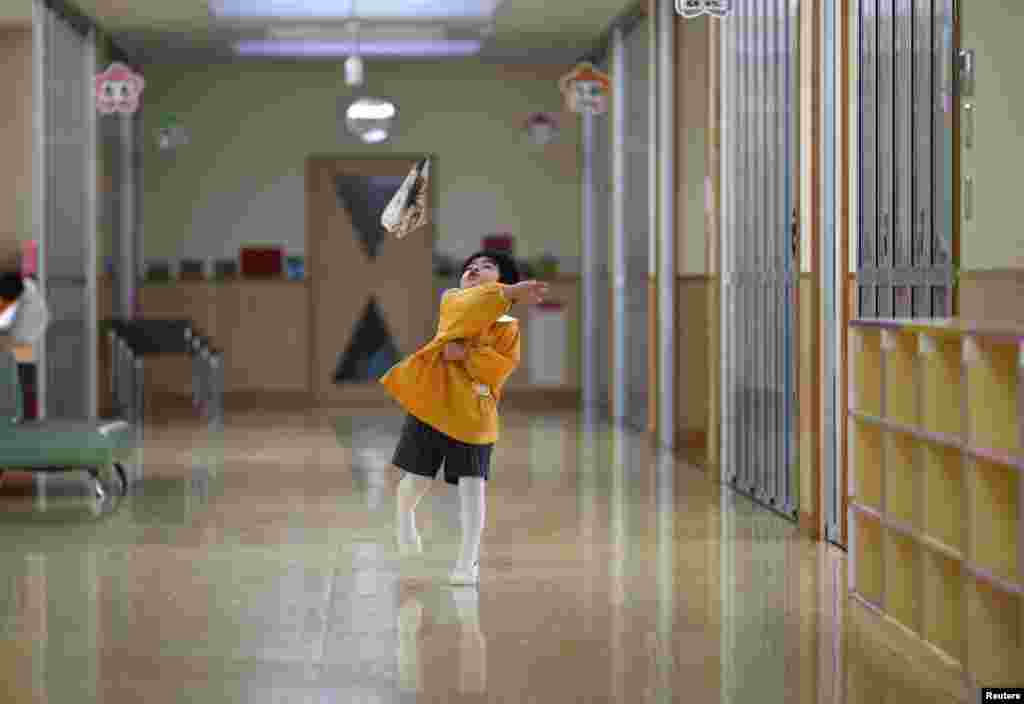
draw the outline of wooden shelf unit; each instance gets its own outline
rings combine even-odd
[[[915,635],[924,647],[961,668],[966,686],[1024,686],[1024,549],[1024,387],[1024,330],[1016,326],[958,320],[860,320],[851,321],[849,496],[851,594],[881,612],[884,618]]]
[[[879,425],[864,418],[854,418],[850,435],[853,445],[850,452],[852,466],[850,476],[853,483],[850,493],[852,497],[856,497],[860,504],[876,511],[882,510],[883,447],[883,431]]]

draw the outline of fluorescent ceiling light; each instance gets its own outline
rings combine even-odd
[[[376,144],[385,141],[388,137],[388,133],[385,129],[375,128],[377,129],[372,129],[361,135],[361,139],[368,144]]]
[[[367,25],[363,24],[355,30],[344,25],[327,26],[321,25],[303,25],[270,27],[267,31],[269,39],[288,40],[347,41],[352,39],[355,33],[360,42],[385,41],[444,41],[447,37],[446,27],[435,25],[413,25],[405,24]]]
[[[394,104],[387,102],[364,99],[353,102],[348,108],[345,115],[350,119],[357,120],[386,120],[394,117],[396,110]]]
[[[210,11],[215,17],[304,19],[351,18],[400,19],[407,18],[491,18],[502,0],[372,0],[372,2],[352,0],[210,0]]]
[[[469,56],[478,53],[482,42],[475,40],[452,40],[434,41],[426,40],[396,41],[350,41],[248,40],[235,43],[234,48],[239,55],[246,56],[303,57],[337,57],[358,54],[365,57],[384,56],[400,57],[404,56],[413,57]]]

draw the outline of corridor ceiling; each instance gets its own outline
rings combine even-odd
[[[473,38],[483,40],[483,47],[478,57],[485,60],[533,63],[573,61],[597,43],[614,19],[636,5],[635,0],[590,0],[562,2],[550,0],[496,0],[499,4],[491,21],[458,19],[424,21],[415,17],[397,17],[386,20],[361,20],[362,32],[385,37],[392,29],[397,33],[415,31],[426,24],[451,39]],[[269,22],[219,18],[212,15],[208,0],[71,0],[71,4],[95,20],[112,35],[120,46],[136,57],[145,59],[206,60],[233,56],[232,45],[236,40],[268,39]],[[0,0],[0,26],[31,24],[31,0]],[[328,19],[277,21],[276,26],[286,28],[300,24],[342,33],[347,16]],[[387,4],[410,9],[433,0],[406,0],[402,3]],[[278,6],[300,6],[314,0],[272,0]],[[332,6],[347,8],[352,0],[338,0]],[[482,4],[482,0],[462,0],[462,6]],[[374,8],[374,0],[357,0],[367,8]],[[366,15],[356,4],[357,16]]]

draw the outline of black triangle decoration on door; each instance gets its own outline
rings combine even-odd
[[[346,351],[340,356],[334,379],[336,383],[351,382],[362,382],[377,380],[395,364],[399,361],[399,352],[387,327],[375,298],[371,297],[355,329]]]
[[[392,198],[404,181],[404,176],[360,176],[349,174],[338,174],[335,180],[336,192],[340,205],[346,210],[352,223],[355,234],[362,244],[364,251],[371,260],[376,258],[386,233],[380,222],[383,212]]]

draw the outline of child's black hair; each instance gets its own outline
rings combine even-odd
[[[465,260],[459,273],[463,273],[476,258],[485,257],[492,260],[497,265],[499,273],[499,282],[504,284],[513,285],[520,282],[520,274],[519,269],[513,257],[505,252],[497,250],[482,250],[473,254]]]
[[[24,285],[21,274],[16,271],[5,271],[0,273],[0,299],[11,301],[17,300],[22,294],[24,290]]]

